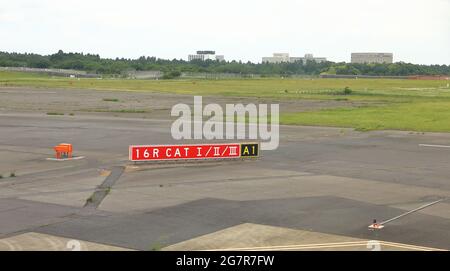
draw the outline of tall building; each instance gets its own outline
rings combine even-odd
[[[393,63],[393,54],[391,53],[377,53],[371,52],[373,53],[352,53],[351,56],[351,63]]]
[[[192,54],[188,56],[188,60],[190,61],[196,59],[203,60],[201,61],[211,60],[216,61],[214,60],[223,61],[225,60],[223,55],[217,55],[216,56],[215,51],[207,50],[203,50],[205,51],[197,51],[196,54]]]
[[[318,63],[327,61],[327,59],[323,57],[314,57],[313,54],[307,54],[306,53],[304,57],[291,57],[290,58],[289,53],[273,53],[273,57],[263,57],[262,60],[263,63],[281,63],[285,62],[292,63],[298,61],[302,61],[304,65],[305,64],[309,61],[314,61]]]

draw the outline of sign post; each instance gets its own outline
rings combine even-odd
[[[219,143],[215,144],[200,144],[178,145],[133,145],[129,146],[129,161],[157,161],[180,160],[189,160],[202,159],[206,160],[240,158],[253,158],[259,156],[259,143]]]

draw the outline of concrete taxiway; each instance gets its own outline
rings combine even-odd
[[[450,197],[450,169],[448,165],[450,149],[441,147],[450,145],[450,134],[392,131],[356,132],[351,129],[283,126],[278,150],[263,152],[259,160],[172,164],[132,164],[127,161],[129,144],[150,144],[193,143],[174,141],[170,134],[171,119],[110,116],[103,114],[85,114],[70,116],[52,116],[37,112],[7,112],[0,113],[0,214],[0,249],[11,249],[11,244],[18,244],[19,249],[64,249],[63,241],[79,240],[86,243],[90,249],[187,250],[242,249],[263,250],[267,249],[296,250],[373,250],[372,240],[379,242],[382,250],[419,250],[450,249],[450,201],[446,200],[387,224],[383,230],[369,231],[367,227],[373,219],[386,220],[433,201]],[[62,142],[73,143],[75,154],[85,159],[68,161],[50,161],[45,159],[54,156],[51,147]],[[118,167],[124,167],[119,177],[105,183],[108,177]],[[35,242],[40,239],[60,240],[56,247],[44,240],[40,248]],[[97,201],[94,195],[101,189],[102,199]]]

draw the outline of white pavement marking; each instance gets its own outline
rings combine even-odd
[[[447,200],[447,198],[443,198],[438,200],[437,200],[433,202],[426,204],[417,208],[402,214],[395,217],[387,220],[380,223],[378,224],[382,225],[386,224],[390,222],[398,219],[407,215],[418,211],[423,209],[441,202],[445,200]]]
[[[65,161],[78,160],[83,159],[86,157],[84,156],[75,156],[77,157],[67,158],[59,158],[61,159],[55,158],[46,158],[46,160],[53,161]]]
[[[419,146],[424,147],[428,147],[443,148],[450,148],[450,146],[448,145],[441,145],[425,144],[419,144]]]

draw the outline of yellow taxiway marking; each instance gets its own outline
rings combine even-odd
[[[235,248],[219,249],[207,250],[210,251],[216,251],[239,250],[248,250],[252,251],[259,250],[296,250],[328,248],[350,247],[355,246],[367,246],[369,242],[377,242],[381,245],[399,248],[403,248],[407,249],[425,251],[447,251],[445,250],[439,249],[412,245],[381,241],[373,240],[366,241],[341,242],[333,243],[326,243],[297,245],[275,246],[246,247]]]
[[[250,247],[244,247],[236,248],[224,249],[227,250],[250,250],[269,249],[285,249],[302,247],[319,246],[341,245],[351,244],[352,245],[358,245],[363,243],[365,244],[368,242],[358,241],[355,241],[351,242],[346,242],[332,243],[312,244],[298,245],[294,245],[274,246],[270,246]]]
[[[379,241],[382,245],[395,247],[402,248],[406,248],[418,250],[429,251],[446,251],[448,250],[434,248],[419,246],[412,245],[406,244],[396,243],[383,241]]]

